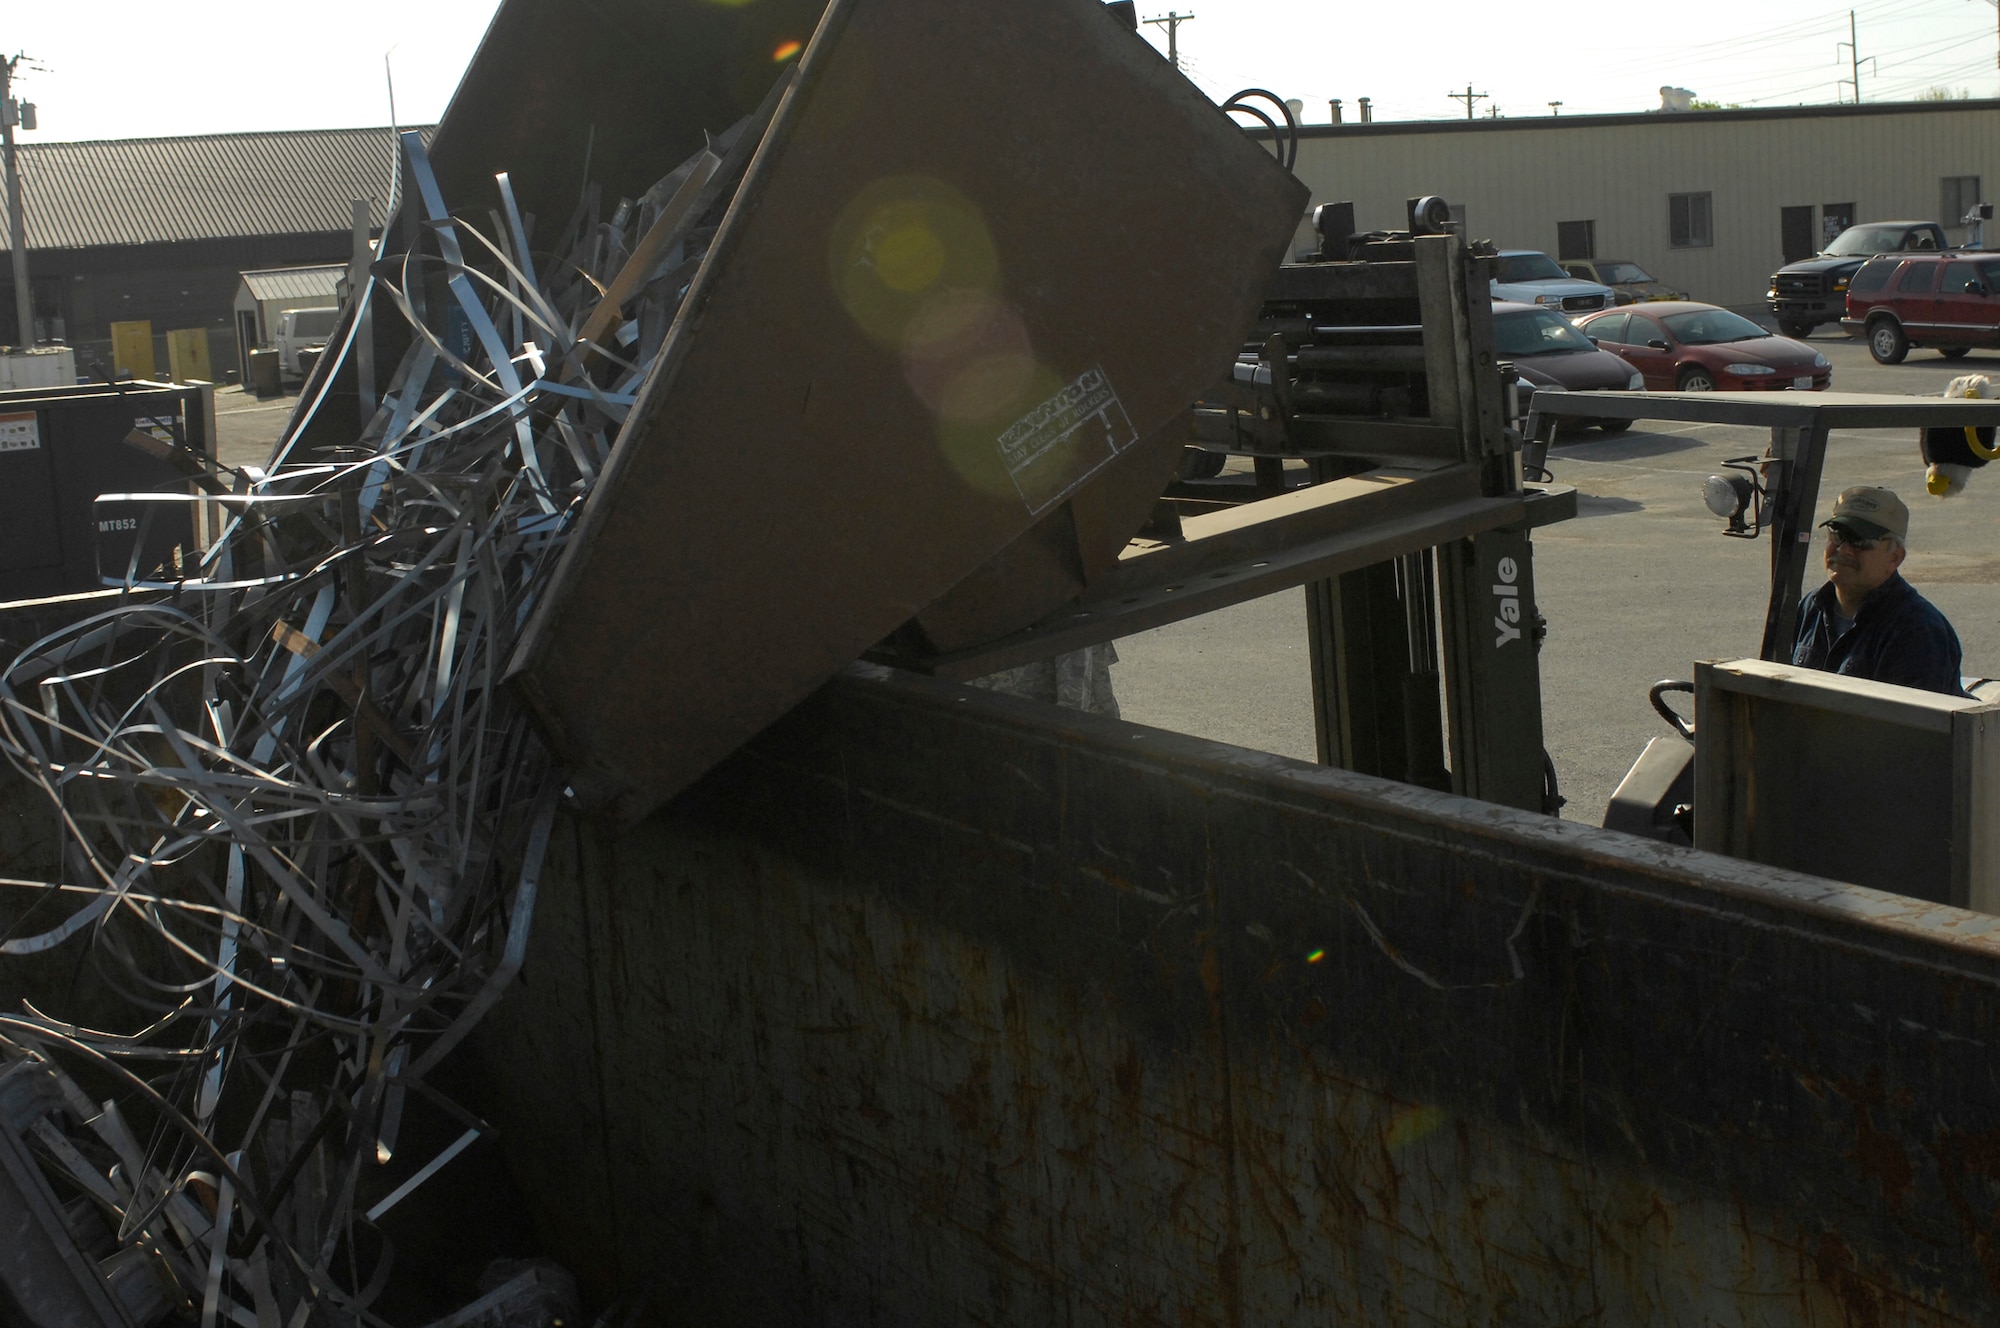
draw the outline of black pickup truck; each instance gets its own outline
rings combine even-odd
[[[1804,337],[1820,324],[1839,320],[1844,314],[1849,281],[1864,261],[1876,254],[1909,250],[1941,250],[1950,246],[1942,226],[1929,221],[1889,221],[1854,225],[1843,231],[1824,251],[1812,258],[1785,265],[1772,277],[1766,300],[1781,332],[1788,337]]]

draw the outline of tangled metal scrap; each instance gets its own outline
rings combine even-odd
[[[408,253],[377,262],[331,355],[356,356],[372,315],[401,312],[413,341],[355,446],[308,459],[282,443],[269,473],[243,472],[226,495],[142,494],[148,504],[218,503],[220,528],[191,577],[134,581],[142,595],[36,642],[0,673],[0,749],[58,808],[65,856],[62,882],[3,882],[37,894],[0,946],[15,957],[75,942],[148,1026],[127,1032],[89,1030],[34,1009],[0,1014],[0,1128],[30,1149],[139,1323],[176,1311],[208,1325],[368,1322],[392,1261],[379,1219],[487,1128],[422,1081],[497,999],[521,965],[562,776],[498,679],[777,98],[765,108],[602,222],[593,186],[560,242],[537,251],[504,174],[491,236],[448,214],[417,134],[405,134]],[[389,1189],[405,1105],[420,1103],[467,1127],[455,1142]]]

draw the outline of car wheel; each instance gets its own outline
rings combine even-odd
[[[1210,452],[1194,447],[1185,447],[1182,453],[1178,468],[1179,478],[1186,480],[1215,478],[1221,473],[1228,459],[1228,453]]]
[[[1868,339],[1871,356],[1879,363],[1889,365],[1901,363],[1907,355],[1909,344],[1899,324],[1892,319],[1884,318],[1871,325],[1868,330]]]
[[[1807,338],[1817,325],[1813,323],[1782,319],[1777,322],[1782,335],[1790,338],[1799,339]]]
[[[1967,355],[1970,348],[1960,346],[1939,348],[1939,352],[1944,358],[1957,360]]]
[[[1677,390],[1688,392],[1702,392],[1713,391],[1717,388],[1713,376],[1707,369],[1697,366],[1691,366],[1682,370],[1677,379]]]
[[[1602,419],[1597,422],[1600,429],[1607,433],[1618,433],[1628,430],[1635,421],[1629,419]]]

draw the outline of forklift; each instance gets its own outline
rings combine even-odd
[[[1765,427],[1772,439],[1766,456],[1733,458],[1704,485],[1704,502],[1725,524],[1725,537],[1770,540],[1770,592],[1756,658],[1696,663],[1694,679],[1657,681],[1647,696],[1674,733],[1651,740],[1613,793],[1602,824],[1607,828],[1963,907],[2000,912],[2000,857],[1987,826],[2000,818],[2000,780],[1986,773],[1989,727],[2000,736],[2000,683],[1969,679],[1966,697],[1955,698],[1790,665],[1828,436],[1837,429],[1985,430],[2000,422],[2000,401],[1835,392],[1752,392],[1727,393],[1536,392],[1530,401],[1525,464],[1541,473],[1555,430],[1566,420],[1608,417]],[[1858,798],[1841,775],[1857,766],[1897,771],[1897,779]],[[1695,720],[1684,717],[1667,699],[1678,692],[1693,694]]]

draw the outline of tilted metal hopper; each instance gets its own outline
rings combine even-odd
[[[1102,567],[1146,516],[1186,436],[1169,425],[1228,367],[1301,214],[1307,192],[1149,46],[1092,0],[1029,0],[975,7],[930,0],[836,0],[825,12],[620,437],[510,671],[567,764],[579,798],[631,818],[673,795],[867,649],[1029,533],[1025,561]],[[1017,607],[977,614],[976,631],[1025,625],[1059,603],[1069,571],[1045,569]],[[601,71],[639,105],[651,95],[635,48],[628,69]],[[438,154],[471,149],[441,132]]]

